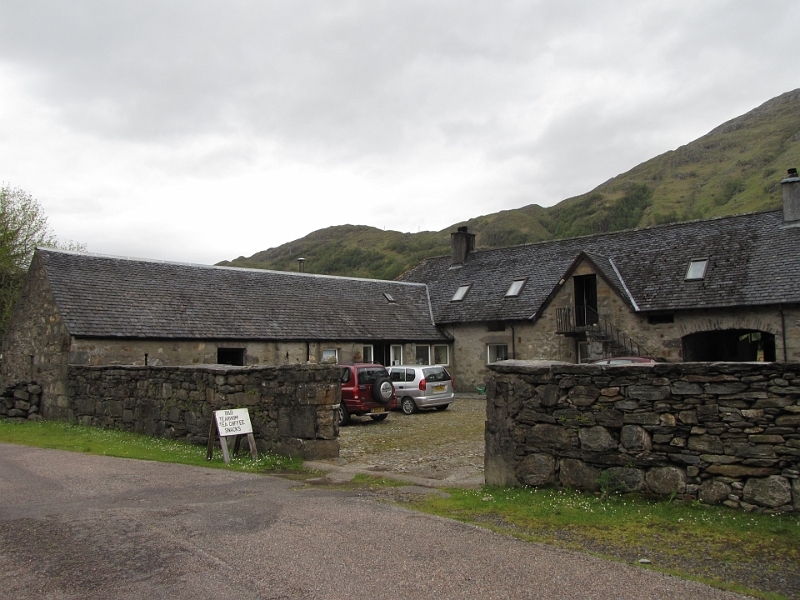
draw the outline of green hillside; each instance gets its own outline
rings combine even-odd
[[[800,92],[799,88],[768,101],[752,111],[723,124],[697,140],[647,161],[582,195],[567,199],[547,209],[535,204],[470,219],[436,232],[403,233],[364,226],[342,225],[316,231],[298,240],[245,257],[219,263],[223,265],[297,271],[297,257],[305,257],[305,271],[325,274],[392,279],[424,258],[449,253],[449,234],[463,224],[475,233],[477,248],[496,247],[687,220],[705,218],[777,208],[781,205],[780,181],[789,167],[800,165]]]

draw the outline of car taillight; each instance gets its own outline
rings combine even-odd
[[[454,378],[451,377],[450,379],[452,388],[454,390],[455,387]]]
[[[421,391],[425,391],[426,389],[426,380],[424,379],[422,379],[419,384],[419,388]]]

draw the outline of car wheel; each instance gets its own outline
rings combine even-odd
[[[401,409],[404,414],[409,415],[413,414],[418,412],[418,408],[412,397],[403,397],[401,404]]]
[[[390,402],[394,394],[394,390],[393,385],[389,379],[385,377],[379,377],[373,384],[372,391],[372,395],[375,401],[381,404],[386,404]]]
[[[350,416],[345,406],[344,402],[341,402],[339,406],[338,413],[338,418],[339,426],[343,426],[349,424],[350,420]]]
[[[449,405],[450,404],[446,404],[444,405],[440,405],[435,407],[437,411],[443,411],[448,409]]]
[[[385,420],[388,416],[388,413],[383,413],[385,414],[380,414],[370,415],[370,418],[375,421],[381,421]]]

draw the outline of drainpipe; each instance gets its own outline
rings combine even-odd
[[[512,322],[510,325],[512,333],[512,354],[511,358],[516,360],[516,352],[515,348],[516,338],[514,327]]]
[[[783,349],[783,353],[784,363],[788,363],[788,358],[786,340],[786,336],[785,317],[782,304],[779,305],[779,309],[781,317],[781,328]]]

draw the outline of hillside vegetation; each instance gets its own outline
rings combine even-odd
[[[298,270],[297,257],[305,257],[305,272],[375,278],[392,279],[427,257],[449,253],[449,233],[464,224],[475,234],[477,248],[491,248],[568,237],[777,208],[781,205],[780,181],[789,167],[800,165],[800,92],[799,88],[772,99],[746,114],[724,123],[699,139],[647,161],[582,195],[567,199],[547,209],[535,204],[483,216],[450,226],[439,232],[402,233],[365,226],[343,225],[316,231],[298,240],[245,257],[219,263],[223,265],[294,271]]]

